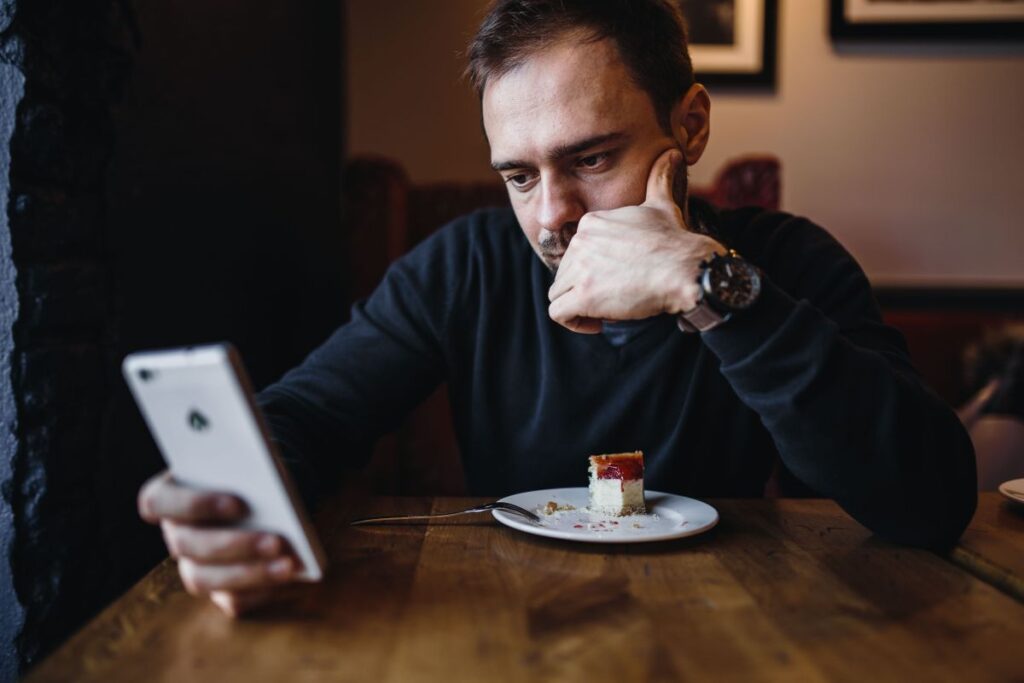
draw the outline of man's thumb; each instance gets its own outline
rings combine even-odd
[[[674,203],[674,186],[677,171],[682,162],[682,153],[676,148],[670,148],[661,154],[655,161],[650,172],[647,184],[646,196],[644,204],[667,203]]]

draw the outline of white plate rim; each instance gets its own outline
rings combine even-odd
[[[1024,504],[1024,497],[1011,493],[1010,488],[1014,489],[1018,491],[1024,491],[1024,478],[1009,480],[1004,482],[999,485],[998,490],[1003,496],[1016,503],[1020,504]]]
[[[533,535],[577,542],[605,544],[619,544],[660,542],[694,536],[708,531],[716,526],[720,518],[718,511],[708,503],[689,497],[645,489],[645,500],[659,499],[661,506],[666,501],[671,503],[692,506],[710,516],[709,521],[692,527],[664,533],[640,534],[628,536],[610,537],[556,529],[536,525],[518,516],[499,510],[493,510],[492,515],[499,523],[514,529]],[[566,487],[522,492],[501,498],[498,502],[510,502],[518,505],[521,496],[535,496],[539,498],[551,498],[557,495],[565,496],[567,492],[588,492],[587,487]]]

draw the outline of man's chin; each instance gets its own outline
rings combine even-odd
[[[549,256],[541,255],[540,257],[543,264],[551,271],[553,275],[557,273],[562,257],[561,255],[557,256]]]

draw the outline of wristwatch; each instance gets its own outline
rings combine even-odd
[[[757,301],[761,291],[761,271],[755,266],[746,261],[734,250],[730,250],[725,254],[716,254],[709,260],[702,262],[700,274],[697,281],[701,288],[701,298],[693,309],[680,313],[677,319],[678,325],[683,332],[706,332],[729,320],[735,313],[748,309]]]

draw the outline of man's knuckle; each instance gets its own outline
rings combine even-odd
[[[158,506],[160,493],[163,486],[163,478],[159,475],[148,480],[140,489],[137,498],[137,505],[139,514],[145,521],[154,522],[159,519]]]
[[[153,510],[152,503],[147,492],[145,486],[139,493],[137,499],[137,508],[139,516],[144,520],[151,523],[155,521],[156,516]]]
[[[548,312],[550,319],[556,322],[561,323],[563,322],[563,317],[562,306],[558,305],[558,301],[549,306]]]

